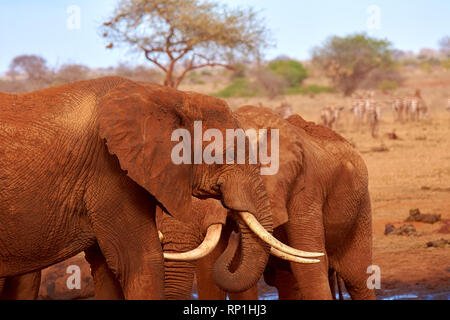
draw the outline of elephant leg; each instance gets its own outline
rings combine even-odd
[[[159,300],[164,298],[164,267],[162,251],[155,222],[156,200],[128,178],[123,181],[111,181],[108,190],[89,190],[86,201],[90,220],[101,251],[105,258],[108,267],[118,279],[121,285],[126,300],[134,300],[152,299]]]
[[[343,287],[344,285],[342,280],[339,276],[334,270],[330,268],[329,271],[329,281],[330,287],[332,294],[333,299],[336,300],[345,300],[343,296]]]
[[[308,203],[306,197],[298,196],[291,200],[289,211],[289,222],[284,226],[288,239],[289,245],[297,249],[315,252],[322,252],[326,253],[324,228],[322,214],[322,206],[318,203]],[[327,256],[320,258],[321,262],[314,264],[306,264],[290,263],[292,272],[297,282],[299,293],[298,298],[304,300],[332,300],[332,295],[329,284],[328,271],[328,261]]]
[[[367,272],[367,268],[372,265],[372,237],[368,236],[372,233],[370,201],[368,195],[361,205],[360,212],[360,218],[358,221],[354,235],[354,239],[358,239],[358,241],[352,241],[347,243],[346,250],[342,252],[339,251],[335,254],[330,252],[330,263],[336,271],[338,276],[341,277],[345,284],[347,290],[353,300],[375,300],[375,295],[374,290],[369,289],[367,285],[367,280],[370,275]]]
[[[41,272],[39,271],[30,273],[19,276],[11,277],[3,279],[3,284],[0,288],[0,300],[36,300],[38,296],[40,286],[41,278]],[[1,287],[3,287],[2,291]]]
[[[289,272],[285,271],[282,271],[280,275],[278,275],[279,279],[276,284],[277,292],[278,290],[279,300],[297,300],[299,297],[300,289],[296,280],[293,274]]]
[[[276,270],[275,282],[274,284],[278,292],[279,300],[295,300],[299,299],[299,296],[301,291],[298,285],[298,283],[291,271],[285,270]]]
[[[290,268],[289,262],[280,259],[272,256],[269,261],[269,264],[264,273],[264,279],[267,285],[271,286],[276,288],[278,292],[278,300],[295,300],[299,299],[300,289],[298,285],[297,281],[292,272]]]
[[[123,292],[119,282],[113,272],[109,268],[107,264],[106,260],[102,254],[97,244],[85,251],[85,256],[87,261],[90,265],[91,269],[91,273],[94,280],[95,294],[95,300],[123,300],[124,298]]]

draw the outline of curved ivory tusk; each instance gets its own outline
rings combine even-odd
[[[162,243],[164,239],[164,236],[161,231],[158,231],[159,241]]]
[[[174,261],[193,261],[198,260],[206,256],[214,250],[220,240],[222,228],[222,224],[215,224],[208,227],[207,233],[203,242],[195,249],[187,252],[181,253],[164,253],[164,259]]]
[[[247,212],[239,212],[240,216],[254,233],[262,240],[271,246],[280,251],[294,256],[301,257],[320,257],[325,255],[323,253],[307,252],[296,249],[288,246],[278,240],[274,237],[266,230],[264,228],[251,213]]]
[[[284,260],[285,260],[297,263],[308,264],[318,263],[321,261],[317,259],[308,259],[295,256],[285,253],[276,249],[272,247],[270,252],[273,255]]]

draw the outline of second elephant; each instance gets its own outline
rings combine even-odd
[[[235,114],[244,129],[273,128],[279,129],[280,143],[279,149],[280,159],[279,171],[276,175],[263,177],[272,206],[275,236],[292,247],[327,253],[319,264],[307,264],[289,263],[274,257],[270,258],[264,274],[266,282],[278,289],[280,299],[332,299],[332,292],[329,282],[329,275],[336,272],[343,281],[353,299],[375,299],[374,292],[366,287],[367,274],[366,270],[372,263],[372,222],[367,169],[361,157],[347,141],[329,129],[307,122],[297,115],[284,120],[269,109],[257,107],[247,106],[237,110]],[[174,299],[189,299],[194,274],[196,270],[200,299],[222,299],[226,294],[215,284],[212,271],[214,262],[227,246],[227,241],[232,230],[227,229],[222,232],[222,239],[214,253],[195,263],[177,262],[165,262],[167,296]],[[203,240],[206,233],[204,221],[201,217],[191,221],[190,225],[173,225],[170,217],[165,217],[158,227],[164,233],[164,248],[175,252],[188,250],[195,247]],[[224,216],[224,210],[218,202],[210,200],[202,203],[194,202],[194,216],[211,216],[211,211]],[[237,297],[244,298],[256,298],[255,291]],[[235,257],[234,261],[238,261],[240,257]]]

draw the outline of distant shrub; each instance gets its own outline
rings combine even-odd
[[[243,78],[246,76],[247,68],[245,64],[241,63],[237,63],[232,66],[235,69],[232,71],[231,78],[232,80],[238,78]]]
[[[393,80],[383,80],[382,82],[377,85],[378,89],[384,92],[393,91],[397,89],[399,85],[397,81]]]
[[[400,62],[401,65],[404,66],[413,66],[415,67],[419,65],[419,61],[417,59],[413,58],[405,58],[407,59],[402,59]]]
[[[235,78],[231,84],[229,86],[215,94],[214,95],[221,98],[228,98],[237,96],[242,97],[249,97],[258,95],[259,93],[256,87],[249,82],[246,78]]]
[[[308,86],[307,87],[307,91],[313,94],[328,93],[334,92],[334,89],[330,87],[326,86],[317,85],[313,84],[312,84]]]
[[[201,75],[204,76],[209,76],[207,77],[212,76],[212,72],[207,70],[203,70],[202,72],[201,70]]]
[[[125,63],[120,63],[117,67],[113,69],[113,74],[118,76],[127,78],[133,81],[141,81],[156,82],[160,81],[161,77],[161,72],[160,72],[153,68],[149,68],[145,66],[132,66]]]
[[[261,92],[268,96],[271,100],[276,97],[285,93],[285,91],[288,86],[286,81],[284,78],[268,69],[261,68],[253,73],[256,80],[255,84],[257,87],[258,92]]]
[[[380,89],[380,85],[385,86],[393,85],[394,82],[398,86],[403,83],[405,79],[403,75],[399,71],[402,66],[397,66],[394,68],[381,68],[373,70],[359,85],[360,89],[372,90],[377,88]]]
[[[432,68],[430,62],[428,61],[421,63],[420,68],[424,71],[428,73],[431,73],[432,72]]]
[[[300,86],[296,87],[291,87],[286,89],[285,92],[286,95],[306,95],[308,93],[307,88]]]
[[[85,80],[89,78],[90,69],[87,66],[75,64],[65,64],[60,67],[56,72],[55,70],[53,85],[58,85],[80,81]]]
[[[323,93],[330,93],[334,92],[334,89],[330,87],[313,84],[306,86],[301,86],[289,88],[287,88],[285,93],[288,95],[298,95],[296,94],[305,95],[310,95],[314,96]]]
[[[450,59],[446,59],[446,60],[441,61],[441,66],[446,70],[450,70]]]
[[[276,74],[282,77],[287,83],[289,87],[294,87],[298,86],[308,77],[308,73],[306,69],[300,62],[293,60],[276,60],[269,63],[268,68],[270,70]]]
[[[344,37],[336,36],[331,37],[322,45],[313,50],[313,63],[323,71],[327,77],[331,79],[335,87],[341,90],[345,96],[350,96],[360,85],[362,81],[366,79],[373,70],[383,68],[388,69],[394,64],[391,56],[392,48],[390,41],[373,38],[363,33],[359,33]]]

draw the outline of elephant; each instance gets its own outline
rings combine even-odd
[[[331,299],[335,297],[334,288],[330,284],[336,283],[336,275],[343,280],[352,299],[375,299],[375,293],[366,286],[367,275],[366,270],[372,263],[372,224],[370,195],[368,188],[368,172],[362,157],[345,139],[330,129],[306,121],[297,114],[284,120],[269,108],[245,106],[235,111],[235,115],[244,129],[257,128],[279,128],[280,148],[279,172],[274,176],[262,176],[272,206],[274,236],[291,246],[325,253],[325,257],[316,264],[302,264],[286,261],[271,255],[264,272],[265,282],[278,289],[280,299]],[[227,291],[217,283],[213,265],[229,252],[232,247],[245,246],[234,233],[238,229],[227,227],[222,232],[216,248],[208,255],[195,262],[165,262],[166,292],[169,299],[189,299],[195,272],[200,299],[225,299]],[[229,210],[213,199],[193,202],[193,212],[197,218],[191,220],[189,224],[182,224],[166,214],[157,225],[164,236],[163,243],[164,251],[180,252],[195,248],[208,234],[204,220],[216,214],[225,218]],[[258,297],[256,287],[250,288],[246,287],[241,294],[232,294],[229,298],[244,299],[254,299]],[[240,258],[238,249],[231,268]],[[237,225],[243,224],[237,219]]]
[[[226,103],[218,99],[194,93],[186,93],[150,83],[138,83],[118,77],[105,77],[18,95],[0,94],[0,278],[7,278],[6,283],[13,277],[34,272],[85,251],[94,266],[100,255],[119,282],[126,299],[160,299],[164,297],[163,274],[163,257],[155,222],[156,207],[161,207],[178,219],[189,222],[192,196],[219,199],[228,207],[239,211],[250,212],[267,232],[272,232],[270,205],[265,188],[256,165],[176,164],[172,161],[171,152],[175,144],[171,139],[172,132],[181,128],[192,134],[195,121],[201,120],[204,128],[231,129],[240,127]],[[254,252],[268,259],[269,247],[254,235],[248,238]],[[256,272],[262,273],[265,258]],[[106,265],[100,260],[99,266]]]
[[[0,278],[0,300],[35,300],[38,296],[41,279],[41,272],[32,272],[26,274],[13,277],[4,278]]]
[[[20,297],[18,288],[28,279],[29,289],[22,291],[31,298],[37,294],[35,284],[41,270],[84,251],[91,268],[98,298],[161,299],[165,298],[163,256],[155,221],[156,213],[162,209],[176,219],[188,224],[191,218],[192,197],[218,199],[226,207],[239,213],[265,233],[265,237],[271,237],[273,223],[270,202],[257,164],[249,164],[190,162],[196,155],[188,148],[183,150],[185,162],[175,163],[173,156],[175,148],[174,132],[181,130],[184,135],[195,136],[195,125],[200,121],[200,129],[213,129],[220,132],[241,127],[226,103],[219,99],[192,92],[183,92],[151,83],[135,82],[118,77],[105,77],[19,95],[0,94],[0,286],[14,297]],[[269,256],[270,246],[243,224],[242,229],[247,235],[243,241],[242,262],[235,272],[229,272],[226,254],[216,263],[217,283],[232,293],[244,278],[249,288],[255,284],[263,272]],[[205,148],[207,141],[193,142],[183,140],[181,145]],[[223,158],[236,151],[223,148],[215,155]],[[248,264],[253,266],[253,277],[248,274]],[[258,255],[258,264],[248,260]]]

